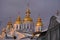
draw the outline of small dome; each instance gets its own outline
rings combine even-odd
[[[43,25],[40,17],[38,17],[36,24],[36,26],[42,26]]]
[[[7,23],[7,28],[9,29],[13,27],[11,20]]]
[[[21,22],[20,16],[18,16],[16,20],[15,24],[20,24]]]

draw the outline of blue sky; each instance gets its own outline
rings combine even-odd
[[[40,16],[42,20],[43,24],[45,28],[48,27],[49,23],[49,20],[52,15],[56,15],[57,10],[59,10],[60,12],[60,7],[59,3],[60,5],[60,0],[29,0],[30,4],[31,15],[31,19],[32,17],[35,23],[36,21],[36,20],[39,14],[40,14]],[[25,15],[25,11],[27,7],[27,0],[0,0],[0,21],[2,22],[2,26],[1,25],[0,29],[3,27],[6,27],[6,25],[9,19],[9,17],[12,17],[12,21],[14,24],[15,20],[19,14],[18,15],[19,10],[20,12],[21,19],[23,19]]]

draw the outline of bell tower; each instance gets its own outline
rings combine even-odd
[[[16,31],[20,31],[21,29],[21,19],[19,15],[16,19],[16,20],[14,24],[14,30]]]
[[[37,20],[35,30],[37,32],[41,32],[42,30],[41,26],[42,28],[42,24],[43,25],[40,17],[38,17]]]
[[[9,17],[9,21],[8,21],[6,30],[8,33],[11,29],[12,27],[13,29],[12,20],[11,22],[11,17]]]
[[[23,32],[30,33],[34,32],[34,25],[33,27],[34,23],[33,25],[33,20],[30,16],[31,12],[29,7],[29,3],[27,3],[26,13],[25,14],[25,18],[23,20],[23,27],[22,25],[23,29]]]

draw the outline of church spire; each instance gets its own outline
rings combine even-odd
[[[27,3],[26,15],[26,16],[30,16],[30,14],[29,3]]]
[[[30,21],[28,22],[32,22],[32,18],[30,17],[31,11],[30,13],[29,3],[28,1],[27,5],[26,12],[25,16],[26,15],[23,21],[25,22]]]

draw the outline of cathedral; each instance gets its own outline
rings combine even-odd
[[[25,16],[23,20],[22,20],[20,16],[18,15],[13,25],[11,18],[10,20],[8,20],[6,27],[2,29],[2,31],[0,35],[0,40],[3,40],[1,39],[5,40],[9,40],[9,39],[13,40],[17,39],[15,40],[60,40],[60,19],[59,12],[57,10],[57,15],[53,15],[50,19],[49,26],[48,24],[48,29],[45,31],[42,30],[43,26],[43,23],[41,18],[40,17],[39,15],[38,18],[37,18],[35,23],[33,19],[33,18],[30,17],[31,11],[29,7],[29,6],[28,4],[25,12]]]
[[[14,23],[13,25],[11,19],[9,20],[6,26],[7,27],[2,29],[2,35],[1,33],[0,38],[4,39],[4,38],[8,39],[12,38],[13,39],[14,38],[19,39],[31,36],[32,37],[34,32],[42,32],[42,28],[43,24],[41,18],[38,16],[36,23],[34,23],[32,18],[30,16],[31,12],[29,8],[29,5],[26,9],[25,16],[23,20],[21,20],[20,16],[17,17],[15,22]]]

